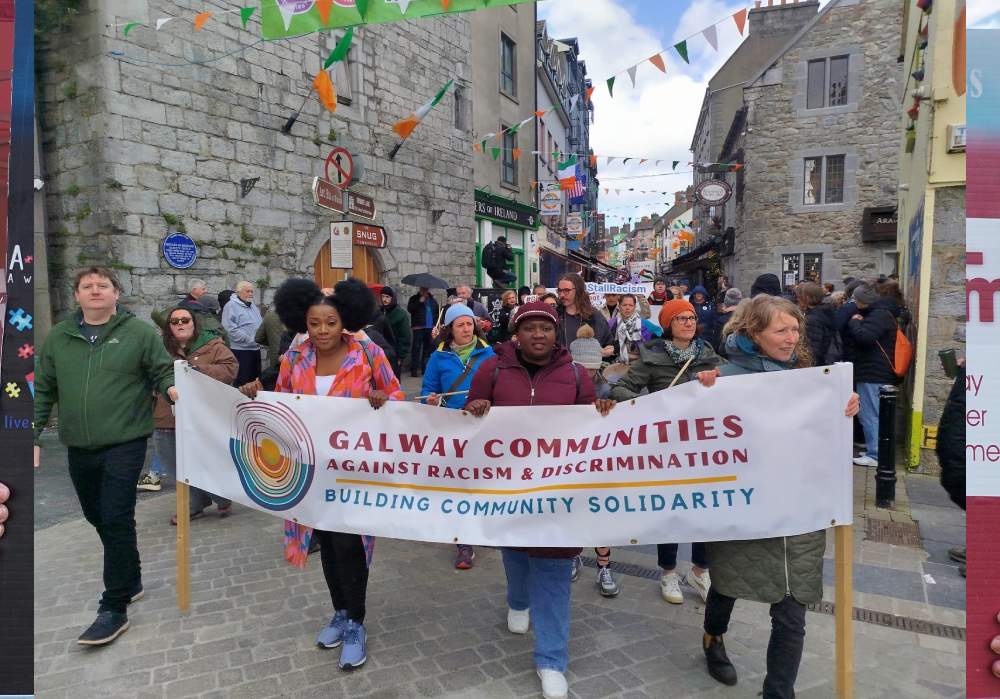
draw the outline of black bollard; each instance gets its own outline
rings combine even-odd
[[[898,390],[895,386],[883,385],[879,391],[879,422],[878,445],[878,463],[875,477],[876,481],[876,507],[881,508],[891,508],[895,500],[896,474],[896,405]]]

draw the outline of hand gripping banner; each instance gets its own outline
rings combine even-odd
[[[582,546],[746,539],[799,534],[852,523],[851,421],[843,413],[852,389],[850,365],[721,378],[711,389],[694,382],[617,405],[607,418],[590,406],[492,408],[485,417],[408,402],[390,402],[376,412],[365,400],[262,393],[254,400],[177,362],[178,479],[250,507],[317,528],[413,540],[501,546]]]

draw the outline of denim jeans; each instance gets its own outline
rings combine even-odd
[[[154,434],[154,453],[160,463],[160,469],[158,475],[168,475],[176,480],[176,431],[172,429],[155,429]],[[209,493],[194,486],[190,486],[189,512],[194,513],[203,510],[213,502],[222,507],[227,507],[231,505],[231,500]]]
[[[865,455],[873,459],[878,460],[879,412],[879,389],[882,384],[870,383],[858,383],[856,389],[860,397],[860,409],[859,418],[865,433],[866,451]]]
[[[789,595],[781,601],[770,606],[771,630],[766,659],[766,673],[763,686],[763,699],[794,699],[794,687],[803,652],[805,632],[805,607]],[[705,633],[715,636],[725,635],[736,599],[719,593],[713,585],[709,591],[705,612],[704,627]]]
[[[672,571],[676,568],[678,549],[679,545],[675,543],[669,544],[657,544],[657,550],[658,564],[661,569],[667,571]],[[707,548],[705,542],[695,542],[691,544],[691,561],[693,565],[703,569],[709,569],[707,557]]]
[[[145,459],[147,437],[142,437],[125,443],[93,450],[70,447],[68,451],[69,473],[86,519],[96,530],[104,546],[103,578],[105,588],[98,610],[125,613],[129,599],[141,588],[141,571],[135,523],[136,487]]]
[[[531,558],[527,552],[503,548],[502,557],[508,583],[507,602],[510,608],[516,610],[529,609],[535,637],[534,660],[537,669],[550,669],[562,672],[567,671],[571,600],[571,576],[572,559]]]

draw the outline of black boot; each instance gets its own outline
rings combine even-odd
[[[727,656],[722,636],[706,636],[703,647],[706,658],[708,671],[713,678],[722,683],[730,686],[737,685],[737,671]]]

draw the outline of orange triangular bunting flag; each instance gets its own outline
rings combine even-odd
[[[319,12],[322,23],[324,25],[328,24],[330,11],[332,4],[332,0],[316,0],[316,6]]]
[[[595,155],[591,155],[590,158],[590,165],[593,169],[597,167],[597,156]]]
[[[207,11],[196,14],[194,21],[194,27],[195,31],[201,30],[206,22],[211,16],[213,12]]]
[[[541,118],[545,115],[545,111],[543,110],[539,110],[541,111],[535,111],[534,114],[536,117]]]
[[[660,54],[652,55],[648,60],[662,72],[666,72],[664,60]]]
[[[476,153],[481,152],[481,147],[479,143],[478,142],[473,144],[473,148]]]
[[[516,147],[512,149],[512,156],[515,161],[517,161],[520,157],[522,152],[523,151],[519,148]]]
[[[313,86],[317,92],[321,102],[328,111],[335,112],[337,104],[337,99],[334,86],[328,74],[325,70],[320,70],[315,77],[313,82]]]
[[[595,88],[592,86],[588,88],[587,87],[586,96],[587,100],[590,101]]]
[[[738,11],[732,15],[737,27],[740,34],[743,35],[747,18],[747,9],[743,9]]]
[[[450,8],[451,1],[449,0],[441,0],[441,4],[443,11],[448,12]]]

